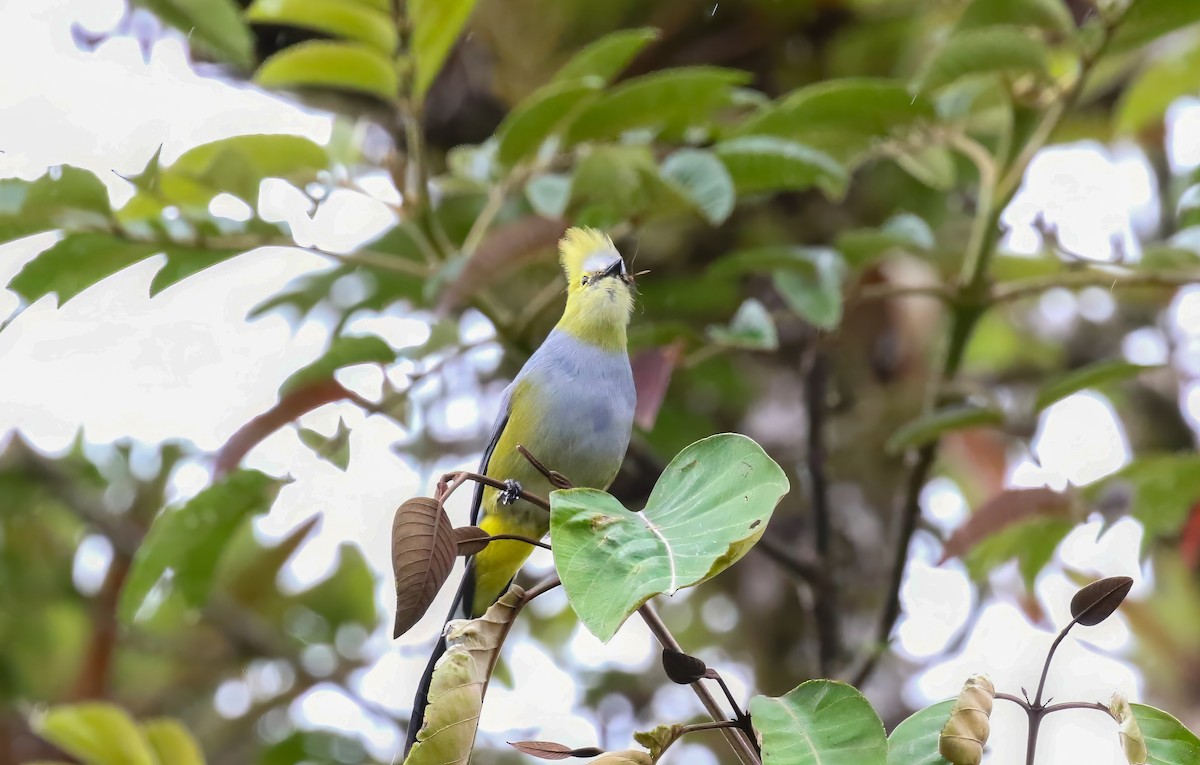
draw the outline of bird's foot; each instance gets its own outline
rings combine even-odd
[[[505,487],[500,494],[499,501],[500,505],[511,505],[521,498],[523,491],[520,483],[512,479],[504,480]]]

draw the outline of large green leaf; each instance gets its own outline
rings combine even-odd
[[[789,483],[781,468],[752,440],[739,434],[721,434],[698,441],[679,452],[659,478],[642,513],[630,512],[608,493],[587,488],[551,492],[551,538],[555,563],[571,605],[590,632],[607,643],[628,616],[654,595],[673,592],[699,583],[721,572],[745,554],[762,534],[777,502],[788,491]]]
[[[567,133],[569,143],[618,138],[622,133],[638,128],[659,131],[670,129],[680,130],[706,119],[715,108],[728,102],[732,86],[746,83],[749,79],[748,72],[714,67],[682,67],[652,73],[624,82],[576,114]]]
[[[712,152],[696,149],[680,149],[665,159],[661,167],[662,176],[677,185],[700,212],[711,224],[718,225],[726,220],[732,212],[735,202],[735,193],[733,181],[725,166]]]
[[[1117,112],[1117,130],[1125,134],[1132,134],[1147,126],[1161,121],[1169,106],[1181,97],[1200,93],[1200,41],[1193,41],[1191,46],[1183,50],[1168,51],[1140,72],[1129,86],[1122,90]]]
[[[566,62],[554,77],[554,81],[563,82],[586,77],[598,77],[606,84],[613,80],[643,48],[658,37],[658,31],[651,28],[620,30],[604,36],[582,49]]]
[[[935,52],[917,79],[917,85],[924,91],[937,90],[968,76],[996,73],[1045,75],[1048,65],[1048,58],[1045,44],[1019,28],[998,26],[964,31],[954,35]]]
[[[160,251],[156,244],[133,242],[102,233],[77,233],[68,235],[26,264],[7,286],[30,303],[50,293],[56,294],[61,305],[99,281]]]
[[[1070,11],[1061,0],[973,0],[965,9],[957,24],[958,30],[997,25],[1029,26],[1041,28],[1061,33],[1071,33],[1074,29],[1074,21]]]
[[[815,185],[830,196],[839,197],[844,193],[848,180],[847,170],[829,155],[799,143],[774,136],[763,135],[734,138],[718,144],[714,150],[728,170],[739,193],[743,194],[785,190],[802,190]]]
[[[119,707],[108,703],[89,702],[70,705],[61,705],[33,718],[32,725],[37,734],[69,754],[77,758],[85,765],[159,765],[148,742],[131,717]]]
[[[202,491],[181,507],[165,510],[156,518],[135,556],[120,598],[118,613],[122,623],[132,624],[147,597],[165,577],[172,591],[178,592],[189,606],[199,606],[206,600],[212,577],[223,549],[238,527],[248,518],[266,511],[277,493],[279,482],[258,471],[240,470]]]
[[[181,723],[173,719],[162,718],[146,721],[142,726],[145,736],[157,757],[159,765],[205,765],[205,759],[197,742]]]
[[[1124,15],[1106,51],[1110,54],[1119,54],[1136,48],[1161,36],[1195,24],[1200,24],[1200,4],[1189,0],[1137,0],[1128,5],[1129,9]]]
[[[598,95],[602,82],[597,76],[581,79],[552,83],[536,91],[520,103],[505,119],[496,132],[498,139],[497,157],[502,164],[511,166],[533,155],[547,138],[578,108]]]
[[[176,28],[186,35],[191,42],[244,69],[249,69],[253,64],[253,37],[249,28],[241,19],[238,7],[233,0],[132,0],[132,4],[146,8],[168,24]]]
[[[852,686],[829,680],[811,680],[800,685],[783,696],[776,698],[756,696],[750,700],[749,709],[753,725],[761,740],[763,765],[885,765],[888,753],[888,743],[882,722],[865,697]]]
[[[255,81],[264,87],[285,89],[300,88],[325,88],[363,93],[389,103],[396,98],[399,80],[391,60],[373,48],[360,44],[317,40],[301,43],[281,50],[265,61],[255,74]]]
[[[409,21],[412,28],[411,52],[415,68],[414,97],[421,99],[435,78],[473,10],[476,0],[411,0],[408,4]]]
[[[826,248],[793,248],[797,253],[811,262],[813,267],[811,273],[793,269],[776,270],[773,274],[773,282],[776,289],[791,309],[816,326],[823,329],[832,329],[841,322],[843,307],[842,284],[845,274],[845,263],[836,251]]]
[[[328,379],[339,369],[359,364],[372,363],[389,363],[395,360],[397,354],[382,338],[372,336],[339,336],[332,341],[329,348],[320,358],[290,375],[280,387],[280,397],[312,383]]]
[[[1047,381],[1038,387],[1035,409],[1039,411],[1062,399],[1079,391],[1106,384],[1130,379],[1153,367],[1135,364],[1122,360],[1109,360],[1094,363],[1072,371]]]
[[[1149,755],[1148,765],[1193,765],[1200,762],[1200,739],[1177,719],[1168,713],[1153,707],[1141,704],[1129,704],[1144,738]]]
[[[950,716],[955,700],[951,699],[927,707],[914,713],[899,724],[888,738],[887,765],[951,765],[939,752],[939,737]]]
[[[933,104],[921,94],[913,95],[900,81],[878,78],[843,78],[806,86],[783,97],[774,105],[747,120],[737,131],[739,135],[771,135],[790,139],[824,152],[843,162],[855,161],[876,142],[890,136],[902,135],[916,127],[935,120]]]
[[[398,41],[395,24],[389,14],[367,4],[345,0],[255,0],[246,11],[246,19],[253,22],[311,29],[328,36],[362,43],[374,48],[384,55],[389,56],[395,53]]]

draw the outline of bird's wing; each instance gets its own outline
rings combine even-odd
[[[492,433],[483,453],[478,471],[481,474],[486,475],[493,452],[509,419],[511,408],[511,386],[503,392],[501,403],[500,412],[494,424]],[[471,525],[478,525],[480,511],[484,488],[484,484],[476,483],[469,516]]]

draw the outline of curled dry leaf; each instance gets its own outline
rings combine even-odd
[[[954,765],[979,765],[982,759],[984,745],[990,733],[990,719],[995,693],[994,686],[985,675],[977,675],[968,679],[954,705],[950,716],[939,737],[939,753]]]
[[[662,661],[663,667],[669,679],[678,684],[685,685],[693,683],[705,677],[708,669],[705,663],[701,660],[685,653],[664,648],[662,654]]]
[[[1123,750],[1130,765],[1146,765],[1149,755],[1145,738],[1136,719],[1133,714],[1127,698],[1123,693],[1118,692],[1113,695],[1109,705],[1109,711],[1119,724],[1119,735]]]
[[[471,556],[477,554],[486,548],[490,540],[490,535],[478,526],[456,527],[453,532],[456,543],[458,556]]]
[[[987,500],[953,532],[944,547],[941,563],[955,557],[962,557],[982,541],[1017,523],[1037,517],[1068,517],[1071,507],[1070,495],[1044,488],[1005,490]]]
[[[424,614],[449,576],[457,551],[452,525],[440,504],[429,498],[419,497],[407,501],[398,508],[394,517],[392,532],[392,559],[397,599],[394,637],[399,637],[412,627]]]
[[[558,760],[573,757],[588,758],[603,754],[603,750],[595,747],[589,747],[573,749],[554,742],[534,741],[520,741],[518,742],[508,742],[510,746],[523,753],[546,760]]]
[[[1129,592],[1133,584],[1133,579],[1126,576],[1103,578],[1084,587],[1071,599],[1070,610],[1075,621],[1086,626],[1093,626],[1107,619],[1119,606]]]

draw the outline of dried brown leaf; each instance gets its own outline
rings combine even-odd
[[[951,534],[944,547],[941,564],[952,558],[965,556],[975,545],[1007,528],[1020,522],[1037,517],[1054,517],[1067,516],[1072,508],[1069,495],[1046,488],[1004,490],[985,502],[960,526]]]
[[[705,677],[709,667],[702,660],[682,652],[664,648],[662,654],[662,661],[663,667],[669,679],[678,684],[685,685],[693,683]]]
[[[536,741],[519,741],[517,742],[508,742],[512,747],[523,753],[546,760],[559,760],[573,757],[584,758],[593,757],[603,754],[603,750],[593,747],[574,749],[554,742]]]
[[[456,527],[453,531],[457,547],[457,556],[469,556],[477,554],[487,547],[491,536],[485,531],[477,526]]]
[[[399,637],[412,627],[424,614],[449,576],[457,551],[452,525],[442,507],[433,499],[420,497],[408,500],[398,508],[394,517],[392,532],[392,559],[397,597],[394,637]]]

